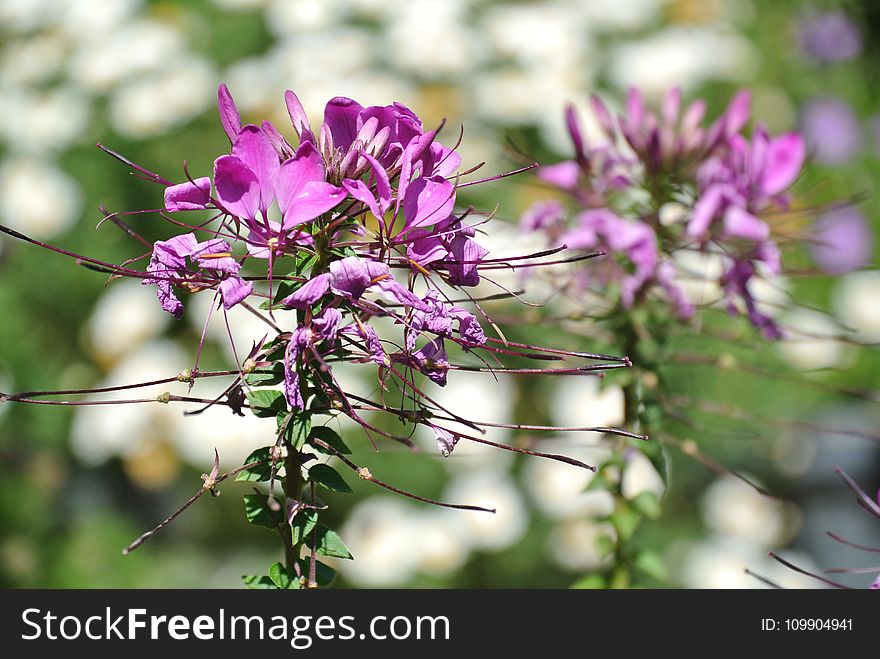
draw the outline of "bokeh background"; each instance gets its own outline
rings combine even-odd
[[[228,83],[246,120],[269,118],[284,126],[282,92],[292,87],[316,121],[329,97],[346,94],[366,105],[402,100],[431,124],[464,125],[463,158],[493,173],[521,165],[522,155],[552,160],[569,154],[561,110],[570,101],[585,109],[591,91],[618,105],[629,85],[639,86],[653,99],[675,84],[719,111],[739,86],[753,90],[754,112],[773,132],[801,129],[814,157],[797,189],[802,206],[858,199],[843,215],[804,213],[804,225],[849,224],[858,238],[834,253],[812,255],[841,277],[779,278],[772,289],[789,292],[806,307],[785,312],[785,324],[802,330],[800,340],[761,349],[765,366],[802,374],[760,388],[760,428],[733,420],[708,424],[697,438],[701,450],[779,494],[779,499],[765,497],[738,480],[678,454],[660,518],[643,523],[631,544],[640,564],[634,585],[686,587],[760,587],[745,566],[790,586],[815,585],[767,559],[767,550],[780,550],[804,567],[864,566],[867,558],[823,536],[830,529],[867,544],[880,535],[833,472],[838,465],[872,492],[880,485],[880,458],[874,436],[880,416],[875,400],[833,394],[829,388],[880,389],[877,350],[820,338],[840,333],[841,322],[859,342],[880,342],[880,279],[872,246],[880,210],[876,189],[880,164],[880,7],[870,0],[839,2],[768,0],[559,0],[555,1],[427,0],[0,0],[0,222],[34,237],[112,262],[141,255],[141,247],[109,223],[95,231],[101,203],[112,211],[158,207],[162,189],[129,177],[125,167],[94,148],[99,141],[173,180],[181,178],[183,160],[196,177],[228,146],[214,112],[216,85]],[[245,484],[229,484],[218,499],[203,500],[150,543],[126,558],[119,550],[189,497],[211,464],[215,445],[229,467],[271,440],[272,424],[211,411],[193,420],[174,407],[157,405],[69,409],[6,404],[0,407],[0,585],[7,587],[232,587],[276,558],[275,537],[246,523],[241,502]],[[434,509],[354,482],[355,497],[330,497],[334,518],[357,561],[339,565],[344,586],[487,587],[562,587],[585,584],[608,564],[600,551],[610,499],[600,489],[585,491],[589,477],[569,467],[461,445],[449,459],[438,458],[427,441],[423,454],[371,449],[365,438],[345,430],[358,459],[385,480],[426,495],[498,507],[498,516]],[[152,290],[77,267],[72,261],[2,236],[0,248],[0,392],[97,386],[175,375],[190,364],[209,300],[193,296],[180,323],[161,312]],[[450,407],[493,421],[506,421],[533,405],[549,420],[562,425],[620,424],[623,416],[621,390],[591,378],[532,385],[458,373],[438,396]],[[516,232],[515,220],[543,191],[527,181],[506,179],[467,199],[512,222],[490,245],[496,255],[527,243]],[[663,493],[663,484],[646,459],[627,465],[629,488]],[[231,363],[222,323],[213,323],[203,364],[227,368]],[[603,450],[590,438],[566,438],[543,446],[592,459]],[[754,377],[732,368],[723,387],[756,395]],[[247,315],[233,316],[236,334],[257,339],[264,333]],[[168,235],[154,216],[132,221],[151,240]],[[711,369],[698,377],[700,387],[717,386]],[[553,334],[538,326],[536,337],[552,344]],[[698,376],[682,368],[682,382]]]

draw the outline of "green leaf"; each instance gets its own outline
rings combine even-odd
[[[278,418],[280,428],[282,423],[286,423],[284,439],[295,450],[301,450],[305,444],[311,428],[311,415],[302,413],[291,413],[289,421],[286,416]]]
[[[316,561],[315,574],[316,583],[321,587],[327,587],[332,583],[336,576],[336,572],[334,569],[320,561]],[[309,558],[302,558],[299,562],[304,575],[309,575]]]
[[[308,479],[330,490],[345,493],[352,493],[352,490],[339,473],[334,469],[325,464],[319,463],[310,468],[308,474]]]
[[[262,367],[245,376],[245,382],[251,386],[273,386],[279,384],[284,381],[284,368],[283,363],[279,362],[267,367]]]
[[[610,520],[617,531],[620,541],[625,541],[630,539],[634,533],[641,519],[641,515],[635,510],[629,506],[621,505],[610,515]]]
[[[315,539],[317,540],[316,551],[321,555],[346,559],[351,559],[353,558],[339,535],[334,531],[323,525],[319,525],[314,532]]]
[[[242,471],[237,474],[235,480],[240,481],[258,482],[270,480],[272,465],[270,461],[265,463]],[[246,464],[262,460],[269,460],[272,447],[265,447],[252,452],[243,463]]]
[[[275,516],[268,506],[268,496],[259,494],[249,494],[244,496],[246,515],[249,523],[271,529],[275,529],[277,525]]]
[[[245,575],[241,577],[246,586],[251,589],[278,589],[278,586],[267,576],[247,576]]]
[[[352,452],[343,441],[338,433],[328,426],[315,426],[311,428],[309,439],[319,439],[334,449],[341,454],[347,455]],[[332,455],[333,453],[319,446],[315,446],[315,449],[325,454]]]
[[[658,581],[665,581],[667,577],[667,570],[665,562],[659,553],[653,550],[648,549],[641,552],[637,555],[633,563],[636,568],[646,575]]]
[[[247,393],[248,402],[254,415],[261,418],[274,417],[287,410],[287,404],[282,392],[275,390],[256,390]]]
[[[299,581],[295,574],[290,574],[286,568],[279,562],[274,562],[269,569],[269,577],[274,584],[280,589],[299,589],[300,585]]]
[[[606,534],[600,534],[595,540],[595,547],[598,554],[602,557],[607,556],[613,552],[615,547],[615,542],[613,538]]]
[[[605,579],[599,574],[590,574],[578,580],[571,585],[570,588],[575,589],[604,589],[606,585]]]
[[[649,491],[643,491],[631,502],[635,509],[649,519],[656,519],[660,516],[661,510],[660,502],[655,494]]]
[[[291,527],[293,544],[296,545],[302,542],[316,526],[318,518],[318,512],[310,510],[298,511],[293,520]]]

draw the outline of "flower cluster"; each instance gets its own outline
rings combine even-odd
[[[480,283],[482,270],[536,267],[559,250],[491,259],[477,237],[477,226],[487,222],[471,209],[455,213],[457,188],[493,180],[509,174],[462,182],[461,156],[437,140],[439,129],[427,130],[414,112],[400,104],[365,107],[348,98],[334,98],[326,105],[322,125],[314,130],[297,96],[289,90],[284,97],[296,138],[293,145],[272,123],[244,124],[225,84],[218,89],[218,113],[232,148],[215,159],[211,175],[172,182],[103,147],[144,179],[164,186],[164,208],[156,210],[178,233],[151,244],[125,222],[126,213],[106,213],[104,217],[150,248],[147,268],[136,270],[137,259],[118,266],[54,247],[2,226],[3,233],[72,257],[91,268],[155,287],[161,309],[179,319],[184,315],[186,294],[213,294],[210,316],[241,306],[261,320],[267,331],[242,358],[227,319],[228,336],[237,362],[231,371],[200,371],[201,343],[193,365],[174,376],[150,382],[87,390],[1,394],[0,402],[43,403],[46,396],[100,394],[176,382],[188,384],[190,392],[200,378],[233,378],[220,396],[208,399],[165,393],[154,399],[73,401],[82,405],[179,402],[200,404],[193,414],[215,405],[277,420],[275,443],[253,452],[244,465],[221,474],[219,454],[201,489],[177,512],[126,548],[131,552],[200,497],[228,478],[268,483],[268,492],[245,496],[248,521],[280,532],[287,561],[271,566],[268,576],[245,578],[249,586],[287,588],[323,585],[333,571],[316,561],[316,555],[352,558],[339,536],[317,521],[324,506],[315,495],[315,486],[343,492],[351,490],[327,460],[335,458],[365,480],[412,498],[446,507],[493,512],[479,506],[434,501],[387,484],[346,456],[351,453],[338,433],[315,419],[344,415],[359,425],[374,444],[377,437],[412,446],[412,429],[420,424],[435,436],[439,454],[447,457],[462,439],[595,470],[575,458],[490,441],[482,436],[490,427],[522,430],[594,432],[644,440],[644,435],[608,427],[565,428],[469,420],[435,402],[424,390],[429,382],[445,387],[452,370],[505,374],[591,375],[606,370],[632,366],[628,358],[532,346],[505,339],[470,289]],[[351,391],[335,367],[343,362],[374,368],[377,396],[368,399]],[[504,367],[506,358],[563,363],[553,368]],[[390,432],[381,417],[410,424],[408,435]],[[482,324],[490,324],[499,336],[487,336]],[[282,483],[282,502],[276,499],[276,479]]]
[[[604,135],[604,144],[588,147],[573,107],[566,109],[567,127],[576,152],[573,160],[538,169],[538,179],[568,194],[578,209],[570,224],[565,207],[557,201],[541,202],[525,213],[521,224],[526,231],[543,230],[552,242],[574,249],[601,249],[609,255],[602,267],[585,269],[577,281],[586,286],[617,284],[621,306],[627,308],[651,296],[663,297],[683,320],[694,315],[694,306],[684,293],[679,281],[687,275],[676,264],[677,253],[689,251],[713,254],[725,263],[719,282],[731,313],[743,312],[768,338],[782,335],[774,321],[759,311],[748,284],[761,271],[771,274],[780,273],[780,253],[766,216],[789,207],[788,189],[800,174],[805,155],[804,140],[796,132],[773,137],[759,124],[748,138],[743,131],[750,118],[750,95],[746,92],[737,93],[723,114],[708,126],[703,123],[707,104],[699,99],[683,110],[681,94],[677,88],[666,93],[659,114],[648,109],[638,89],[629,92],[624,113],[615,118],[600,99],[592,97],[592,107]]]

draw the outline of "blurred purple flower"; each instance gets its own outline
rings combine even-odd
[[[814,60],[822,62],[836,62],[850,60],[858,56],[862,49],[862,36],[856,24],[847,14],[841,11],[829,11],[812,16],[804,21],[800,26],[799,37],[801,48],[808,57]]]
[[[813,235],[814,241],[811,247],[812,256],[823,271],[830,274],[844,274],[867,265],[871,260],[873,253],[873,234],[863,214],[855,207],[846,207],[825,214],[818,218],[813,227]]]
[[[824,98],[811,101],[804,106],[800,123],[802,132],[806,140],[808,149],[814,154],[817,162],[832,165],[838,165],[848,162],[858,150],[862,139],[861,128],[853,110],[846,102],[837,98]]]

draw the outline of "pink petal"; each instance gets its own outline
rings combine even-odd
[[[219,287],[224,308],[228,310],[248,297],[253,289],[251,282],[242,279],[238,277],[233,276],[225,279],[220,283]]]
[[[408,188],[404,202],[405,227],[410,228],[432,225],[447,219],[452,212],[455,202],[455,189],[454,185],[442,177],[416,178]]]
[[[214,182],[218,201],[223,209],[229,214],[247,219],[255,219],[260,208],[260,187],[256,176],[245,163],[235,156],[222,156],[215,161],[214,168]]]
[[[335,149],[341,149],[346,152],[356,137],[358,130],[358,117],[363,108],[360,104],[351,99],[343,97],[337,97],[330,100],[325,107],[324,118],[324,124],[330,132]]]
[[[769,237],[770,231],[769,227],[764,221],[738,206],[730,206],[724,214],[724,235],[731,237],[735,237],[757,242],[765,240]]]
[[[798,134],[793,132],[771,139],[769,144],[762,181],[764,192],[769,196],[774,196],[784,191],[793,183],[800,173],[805,158],[805,140]]]
[[[553,165],[540,167],[537,172],[537,177],[541,180],[566,190],[572,190],[577,188],[580,169],[576,161],[566,161]]]
[[[218,107],[221,123],[230,141],[234,142],[241,128],[241,121],[239,112],[228,88],[225,84],[220,84],[218,88]]]
[[[204,210],[210,201],[211,181],[209,177],[203,177],[187,182],[167,187],[164,192],[164,201],[166,210],[171,211]]]
[[[330,273],[322,273],[305,282],[299,289],[282,301],[284,305],[299,309],[305,309],[309,307],[319,300],[329,289],[331,278]]]
[[[287,90],[284,96],[289,116],[294,129],[301,141],[306,141],[303,134],[307,134],[311,139],[310,141],[314,141],[310,128],[309,120],[299,99],[293,91]]]
[[[260,196],[259,208],[265,213],[275,198],[275,187],[280,167],[279,157],[268,138],[258,126],[248,125],[242,128],[233,144],[232,155],[239,158],[253,173],[257,179]]]

